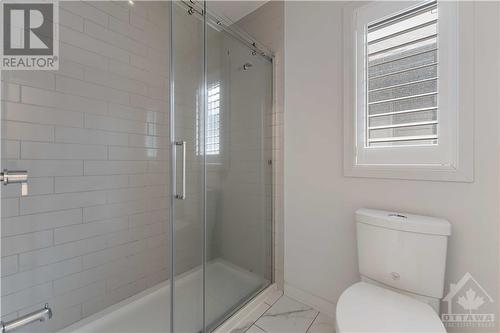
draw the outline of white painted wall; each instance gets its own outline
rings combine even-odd
[[[453,229],[449,245],[446,285],[446,292],[450,282],[456,282],[468,270],[492,296],[497,295],[499,195],[498,190],[498,78],[497,74],[498,64],[498,3],[477,2],[473,7],[475,19],[473,26],[475,37],[475,58],[471,63],[475,71],[474,86],[467,92],[475,94],[474,110],[475,114],[475,181],[471,183],[416,181],[343,177],[342,167],[342,27],[341,2],[287,2],[285,8],[285,238],[285,291],[332,313],[338,298],[343,290],[358,279],[355,229],[353,215],[356,208],[369,207],[445,217],[451,221]]]

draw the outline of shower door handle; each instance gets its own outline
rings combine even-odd
[[[186,141],[176,141],[175,144],[177,146],[181,146],[182,148],[182,189],[180,193],[175,193],[175,198],[181,200],[185,200],[186,198],[186,147]]]

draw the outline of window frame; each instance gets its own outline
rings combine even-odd
[[[471,89],[465,94],[460,93],[473,79],[469,69],[461,63],[471,55],[467,48],[474,44],[467,34],[462,34],[460,20],[465,19],[468,14],[459,10],[460,5],[456,2],[438,2],[438,141],[438,145],[377,147],[366,147],[367,126],[366,101],[367,97],[366,84],[366,26],[431,2],[427,1],[385,2],[376,2],[351,4],[344,6],[344,176],[367,177],[462,181],[473,181],[473,129],[472,125],[473,121],[471,102]],[[440,63],[439,59],[447,59]]]

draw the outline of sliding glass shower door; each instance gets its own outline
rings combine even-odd
[[[230,29],[203,7],[191,2],[176,2],[172,4],[171,133],[172,157],[172,203],[173,303],[173,332],[211,332],[234,312],[272,282],[272,139],[271,122],[272,100],[272,62],[243,41]]]
[[[172,332],[195,333],[203,330],[203,314],[204,272],[203,268],[204,218],[204,197],[205,167],[203,146],[204,74],[205,70],[204,59],[204,20],[188,10],[182,3],[172,2],[171,79],[171,119],[172,185],[171,224],[172,244],[172,281],[173,323]]]

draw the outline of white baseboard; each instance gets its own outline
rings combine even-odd
[[[285,282],[284,293],[290,297],[307,305],[329,316],[334,318],[335,314],[336,304],[333,303],[318,296],[309,293],[299,288],[290,285]]]

